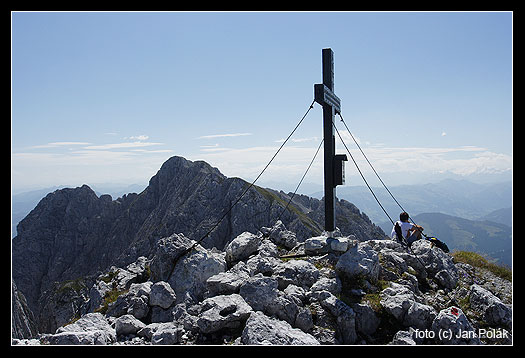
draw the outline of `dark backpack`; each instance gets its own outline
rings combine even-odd
[[[398,222],[396,222],[394,226],[394,230],[396,234],[396,238],[398,242],[406,246],[408,245],[408,244],[405,238],[403,237],[402,230]]]
[[[447,245],[443,242],[434,237],[432,237],[426,236],[426,239],[430,241],[432,245],[437,247],[444,251],[445,253],[449,253],[449,249]]]

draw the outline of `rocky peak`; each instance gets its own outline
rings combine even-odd
[[[181,234],[175,234],[158,240],[150,258],[143,257],[123,268],[114,267],[96,277],[74,323],[59,327],[53,334],[44,334],[30,341],[14,340],[18,344],[197,344],[282,345],[357,344],[510,344],[512,340],[512,309],[490,282],[484,282],[470,265],[455,263],[451,256],[424,240],[414,242],[411,250],[392,240],[360,240],[355,236],[317,236],[298,243],[294,232],[288,230],[281,221],[270,227],[265,227],[259,232],[245,232],[230,240],[224,250],[208,249]],[[508,282],[504,290],[511,290]]]
[[[59,299],[65,291],[57,292],[67,282],[81,280],[88,287],[97,275],[113,266],[124,267],[134,262],[141,256],[151,259],[160,240],[175,234],[182,234],[190,240],[196,241],[206,237],[200,243],[203,248],[223,251],[231,240],[244,232],[257,232],[281,219],[282,223],[293,232],[297,243],[303,242],[308,238],[321,234],[323,218],[322,201],[299,195],[294,198],[287,210],[282,212],[291,195],[254,185],[232,209],[233,205],[250,184],[239,178],[228,178],[203,161],[190,161],[180,157],[172,157],[164,163],[143,192],[129,194],[115,200],[108,195],[97,196],[87,185],[77,188],[60,189],[49,194],[19,223],[17,236],[12,241],[13,278],[20,292],[24,294],[41,332],[53,331],[62,320],[45,316],[60,309],[53,306],[53,300]],[[384,237],[384,233],[353,205],[341,199],[336,204],[336,214],[342,235],[354,235],[362,240],[367,240]],[[225,214],[229,213],[208,236],[204,236]],[[68,299],[82,300],[82,294],[75,295],[71,294]],[[75,304],[69,307],[74,311],[79,307]]]
[[[221,180],[225,179],[218,169],[210,166],[209,164],[203,161],[197,161],[193,162],[178,156],[173,156],[163,163],[159,171],[150,179],[148,187],[148,193],[153,193],[158,201],[165,195],[169,193],[168,187],[172,186],[176,186],[187,182],[190,178],[197,181],[207,176],[216,177]]]

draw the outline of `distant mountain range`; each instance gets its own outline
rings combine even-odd
[[[506,225],[486,220],[482,221],[469,220],[439,213],[424,213],[415,216],[413,219],[417,224],[423,226],[425,234],[436,237],[445,241],[451,250],[458,250],[471,251],[485,254],[499,263],[511,267],[512,265],[512,231],[510,227]]]
[[[425,228],[425,234],[437,237],[446,242],[451,250],[461,250],[472,251],[487,255],[498,262],[510,267],[512,263],[512,182],[504,182],[493,184],[478,184],[463,180],[448,179],[437,183],[418,185],[395,186],[389,189],[398,201],[409,213],[416,223]],[[393,226],[373,197],[368,188],[364,187],[340,187],[337,191],[337,197],[351,202],[383,229],[389,235]],[[401,210],[384,188],[373,188],[374,192],[393,220],[398,221]],[[312,195],[317,198],[319,193]]]
[[[437,212],[472,220],[480,219],[496,210],[512,207],[512,185],[511,181],[491,184],[478,184],[464,180],[447,179],[440,182],[418,185],[408,185],[394,186],[389,188],[392,193],[397,200],[409,214],[413,216],[422,213]],[[373,222],[380,223],[389,220],[377,203],[367,187],[363,186],[343,186],[337,188],[337,197],[351,202],[367,215]],[[388,193],[383,187],[373,187],[374,193],[392,218],[397,218],[401,210]],[[316,192],[310,196],[318,198],[322,197],[323,192]],[[510,221],[508,216],[506,222]]]
[[[463,180],[453,180],[449,179],[437,183],[418,185],[395,186],[390,189],[396,198],[411,215],[417,223],[423,226],[427,235],[433,235],[445,241],[451,250],[465,250],[483,253],[503,264],[511,266],[512,230],[512,186],[510,181],[494,184],[477,184]],[[391,230],[391,224],[369,191],[366,187],[341,186],[337,190],[337,196],[352,203],[388,234]],[[12,196],[12,237],[16,236],[16,226],[36,205],[44,196],[60,187],[54,187],[17,194]],[[114,198],[133,192],[140,193],[147,185],[135,185],[99,184],[92,187],[97,195],[109,194]],[[390,196],[383,188],[372,188],[394,221],[398,219],[399,209]],[[319,192],[311,195],[320,199],[323,194]],[[301,197],[308,198],[299,194],[294,201],[298,203]]]

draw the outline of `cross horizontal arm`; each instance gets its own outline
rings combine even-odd
[[[322,84],[314,84],[314,97],[315,101],[321,105],[325,105],[332,106],[337,114],[341,112],[341,101],[326,85]]]

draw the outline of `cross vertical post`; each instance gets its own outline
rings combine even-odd
[[[329,48],[322,49],[322,70],[323,84],[314,84],[314,97],[316,102],[322,105],[323,109],[323,126],[324,148],[324,193],[325,215],[325,231],[332,233],[335,229],[335,219],[336,185],[344,182],[344,178],[335,178],[335,165],[341,165],[342,161],[346,160],[346,156],[343,158],[336,158],[335,151],[335,138],[333,124],[335,114],[340,112],[340,100],[334,93],[334,64],[333,51]]]

